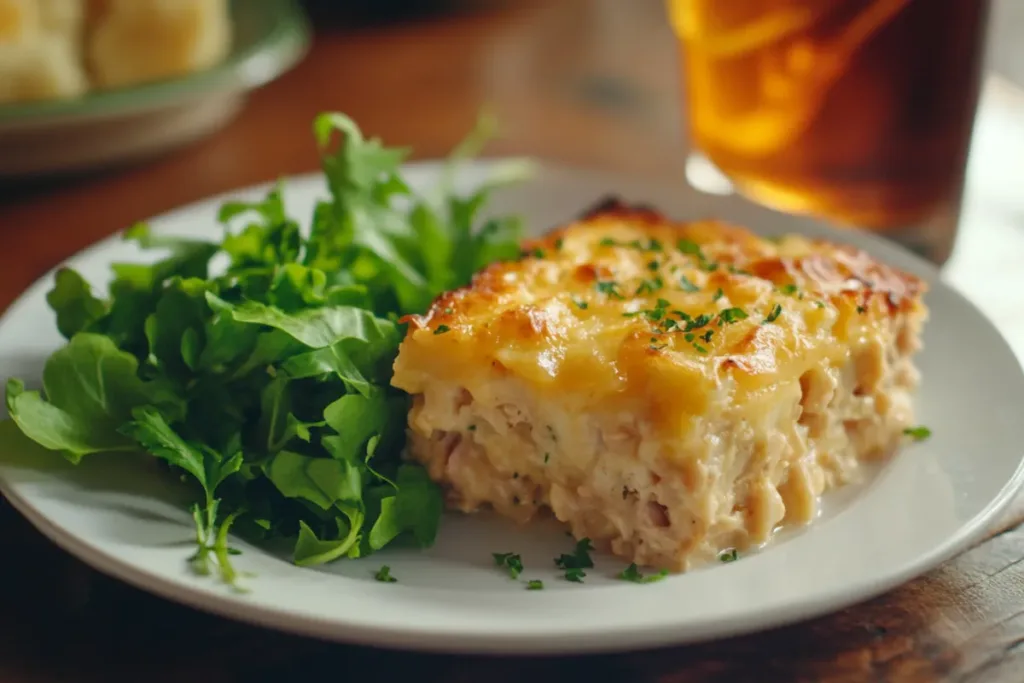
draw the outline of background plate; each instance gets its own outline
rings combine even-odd
[[[424,552],[389,549],[369,558],[313,569],[294,568],[285,554],[239,542],[238,568],[251,573],[249,594],[237,595],[215,580],[193,576],[185,566],[193,531],[179,487],[143,463],[121,456],[95,456],[76,467],[31,447],[1,456],[0,488],[23,514],[55,542],[98,569],[165,597],[225,616],[315,636],[365,644],[457,652],[562,653],[668,645],[740,633],[818,615],[880,593],[932,567],[964,548],[1007,503],[1022,479],[1024,380],[1020,365],[998,332],[968,301],[940,281],[932,266],[868,234],[836,231],[764,209],[738,198],[700,195],[682,185],[655,185],[633,178],[542,165],[535,180],[497,195],[494,209],[524,212],[533,233],[569,219],[613,190],[626,200],[651,203],[673,217],[725,217],[770,235],[792,230],[852,243],[931,282],[930,315],[920,360],[923,377],[918,419],[934,429],[930,441],[910,446],[867,483],[829,496],[821,519],[808,530],[787,534],[765,551],[644,586],[615,580],[624,563],[603,556],[582,586],[559,579],[551,558],[571,549],[572,542],[556,527],[517,529],[487,516],[446,518],[436,547]],[[62,342],[43,299],[52,282],[52,272],[31,287],[0,321],[0,377],[19,376],[36,385],[45,357]],[[133,245],[109,238],[69,261],[96,285],[106,284],[110,261],[143,258]],[[197,236],[219,230],[214,221],[221,196],[158,217],[154,229]],[[318,175],[289,179],[286,194],[290,214],[305,222],[324,189]],[[491,552],[521,552],[526,569],[522,579],[545,579],[545,591],[528,591],[492,566]],[[406,167],[414,187],[432,183],[439,167],[431,162]],[[470,165],[459,179],[466,187],[480,181],[489,163]],[[372,572],[386,562],[399,584],[375,583]],[[265,187],[231,194],[254,199]]]
[[[247,92],[274,79],[294,66],[305,54],[311,39],[310,28],[300,6],[293,0],[231,0],[233,34],[231,51],[220,64],[185,76],[135,86],[92,92],[80,97],[0,105],[0,176],[18,176],[65,171],[129,161],[162,152],[208,135],[227,123],[242,106]]]

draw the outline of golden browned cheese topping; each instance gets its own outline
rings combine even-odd
[[[877,327],[901,313],[920,308],[925,285],[915,277],[880,264],[861,251],[794,235],[771,241],[749,231],[717,221],[673,223],[652,211],[612,204],[524,246],[524,256],[516,262],[495,264],[480,273],[469,287],[442,295],[424,316],[413,316],[400,363],[414,366],[436,378],[471,384],[482,369],[515,376],[539,389],[561,393],[582,409],[643,409],[655,418],[701,413],[715,389],[728,382],[749,401],[768,391],[773,383],[798,377],[809,365],[842,356]]]

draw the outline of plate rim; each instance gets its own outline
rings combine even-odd
[[[739,626],[728,619],[706,626],[699,634],[680,637],[671,629],[636,630],[625,637],[617,630],[574,633],[547,640],[528,635],[472,634],[453,644],[450,632],[427,633],[415,628],[407,629],[350,624],[325,619],[283,606],[267,606],[234,600],[229,591],[212,592],[154,573],[65,531],[12,487],[0,467],[0,491],[16,510],[53,543],[97,571],[152,594],[207,613],[263,627],[328,641],[422,652],[521,655],[547,655],[634,651],[693,643],[757,632],[819,617],[876,597],[948,561],[975,543],[999,514],[1004,512],[1024,485],[1024,448],[1012,475],[980,511],[958,527],[956,533],[877,582],[859,584],[851,591],[793,601],[781,608],[747,616]],[[875,235],[858,233],[854,241],[863,241],[882,252],[897,253],[989,324],[1008,356],[1016,360],[1016,372],[1024,374],[1024,365],[1001,331],[984,311],[943,278],[940,270],[921,257]],[[280,181],[268,181],[226,190],[176,206],[151,217],[152,222],[172,219],[179,212],[211,205],[242,193],[257,193],[268,189]],[[36,279],[0,314],[0,324],[25,303],[26,297],[64,263],[117,243],[119,233],[113,233],[70,256]],[[533,156],[541,169],[614,177],[624,175],[614,170],[571,165]],[[285,184],[323,184],[322,173],[314,171],[282,177]],[[444,159],[422,159],[408,162],[403,167],[438,168]],[[509,157],[485,157],[466,166],[485,167]]]

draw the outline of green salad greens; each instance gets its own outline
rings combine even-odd
[[[401,165],[408,152],[364,137],[355,123],[339,113],[318,115],[312,127],[330,195],[316,205],[306,230],[287,213],[280,183],[256,203],[229,202],[220,207],[221,239],[209,242],[157,234],[141,223],[126,231],[123,237],[159,254],[154,262],[113,264],[113,279],[105,295],[97,295],[77,271],[59,270],[47,299],[66,344],[47,358],[41,392],[27,389],[19,378],[6,381],[6,405],[11,418],[24,435],[75,463],[92,454],[126,451],[153,455],[195,487],[197,503],[192,507],[198,547],[191,566],[237,585],[227,539],[230,528],[255,539],[285,538],[294,541],[294,561],[301,566],[365,556],[402,537],[424,547],[433,544],[442,510],[442,496],[421,467],[401,460],[408,396],[390,386],[391,367],[404,332],[400,316],[424,311],[439,292],[468,283],[473,273],[490,262],[519,256],[520,221],[514,215],[487,219],[480,215],[495,184],[513,179],[509,174],[463,196],[453,190],[457,161],[475,155],[494,132],[494,120],[483,115],[472,133],[455,150],[435,192],[415,192],[403,178]]]

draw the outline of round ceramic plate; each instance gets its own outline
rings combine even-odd
[[[213,578],[193,576],[185,564],[194,530],[178,485],[157,470],[126,456],[93,456],[76,466],[28,446],[1,454],[0,483],[9,500],[48,537],[95,568],[168,598],[229,617],[325,638],[375,645],[458,652],[564,653],[667,645],[736,634],[819,615],[878,594],[942,562],[969,544],[1010,499],[1022,478],[1024,378],[1018,361],[994,327],[965,298],[942,283],[935,270],[915,257],[864,233],[839,232],[760,208],[738,198],[702,195],[678,185],[657,186],[635,179],[541,165],[534,180],[498,194],[494,210],[519,210],[537,232],[573,217],[611,191],[630,201],[651,203],[669,215],[682,218],[721,216],[770,235],[792,230],[852,243],[929,281],[930,316],[919,361],[923,378],[918,419],[934,429],[932,439],[908,447],[864,483],[827,496],[822,517],[807,529],[786,534],[765,550],[646,585],[618,581],[623,562],[601,556],[583,585],[560,579],[551,559],[572,549],[572,541],[555,525],[517,529],[487,516],[446,516],[436,546],[426,551],[388,549],[363,560],[344,560],[316,569],[297,568],[284,553],[238,541],[237,568],[249,572],[248,593],[237,594]],[[52,282],[52,272],[31,287],[0,321],[0,377],[38,378],[44,358],[62,342],[43,297]],[[112,238],[78,255],[69,262],[95,284],[106,283],[110,262],[141,257],[132,245]],[[187,236],[213,232],[220,196],[155,219],[155,228]],[[305,218],[324,191],[319,175],[289,180],[286,197],[292,215]],[[545,590],[529,591],[493,566],[493,552],[520,552],[526,569],[523,578],[545,580]],[[407,167],[413,186],[433,182],[440,167],[429,163]],[[488,164],[470,165],[459,182],[477,183]],[[379,583],[372,576],[382,564],[390,565],[397,584]],[[232,194],[256,198],[265,187]]]
[[[210,134],[228,122],[241,108],[247,92],[276,78],[294,66],[304,56],[311,40],[310,28],[297,0],[232,0],[231,11],[233,30],[231,50],[225,59],[213,67],[184,76],[141,85],[88,93],[82,97],[0,105],[0,176],[20,176],[63,171],[75,171],[94,166],[126,162],[160,153]]]

